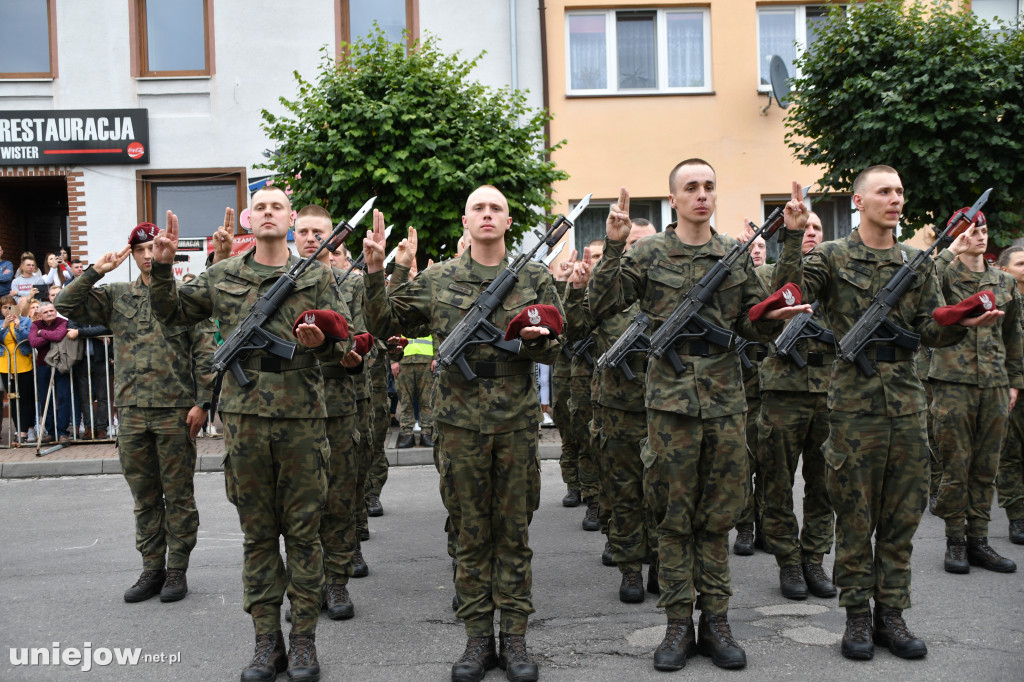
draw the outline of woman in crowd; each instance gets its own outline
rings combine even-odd
[[[35,423],[35,392],[32,374],[33,366],[31,347],[27,341],[32,320],[27,316],[21,314],[13,296],[8,295],[0,298],[0,313],[3,319],[0,329],[0,383],[10,399],[12,422],[19,432],[18,443],[31,441]]]

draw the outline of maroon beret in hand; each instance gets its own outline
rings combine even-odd
[[[359,356],[365,356],[371,348],[374,342],[374,337],[368,333],[355,335],[353,342],[353,349]]]
[[[313,324],[319,328],[330,341],[343,341],[349,338],[348,322],[341,314],[330,310],[308,310],[299,315],[293,326],[293,334],[297,332],[297,327],[301,324]]]
[[[965,299],[954,305],[949,305],[938,308],[933,312],[933,317],[941,326],[949,326],[959,322],[964,319],[977,316],[986,312],[996,309],[995,296],[993,292],[988,290],[983,290],[972,296]]]
[[[129,245],[133,247],[136,245],[152,241],[159,234],[160,230],[155,224],[147,222],[142,222],[133,228],[128,241]]]
[[[762,318],[765,314],[771,311],[800,304],[802,300],[802,294],[800,289],[795,283],[788,283],[763,301],[752,307],[748,315],[750,321],[757,321]]]
[[[504,337],[506,341],[512,340],[519,337],[522,329],[526,327],[538,326],[547,328],[551,332],[548,338],[556,338],[563,330],[563,320],[558,308],[552,305],[540,304],[529,306],[512,319]]]

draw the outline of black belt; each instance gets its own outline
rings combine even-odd
[[[261,372],[276,373],[309,368],[317,366],[319,363],[316,357],[310,354],[302,354],[290,360],[286,360],[275,356],[266,355],[249,358],[243,362],[243,369],[257,370]]]
[[[866,356],[880,362],[892,363],[912,360],[915,352],[892,344],[880,344],[871,346],[864,352]]]
[[[345,367],[337,365],[331,365],[329,366],[322,366],[321,371],[324,379],[341,379],[348,378],[351,376]]]
[[[808,365],[817,367],[831,365],[835,359],[835,353],[828,353],[808,352],[807,359],[807,363]]]
[[[706,341],[698,339],[696,340],[684,341],[676,345],[677,354],[685,356],[695,356],[708,357],[723,354],[730,351],[729,349],[720,347],[715,344],[710,344]]]
[[[768,355],[768,351],[764,349],[757,349],[753,354],[747,353],[747,358],[753,362],[759,362],[765,359]]]
[[[478,362],[471,365],[474,373],[483,378],[491,378],[509,376],[528,375],[534,373],[534,363],[531,361],[518,361],[516,362]]]

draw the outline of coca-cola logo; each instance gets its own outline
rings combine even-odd
[[[142,157],[145,152],[145,148],[141,143],[137,142],[131,142],[127,148],[127,153],[130,158],[134,159],[138,159]]]

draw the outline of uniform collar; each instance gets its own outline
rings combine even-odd
[[[711,227],[711,239],[702,245],[696,246],[684,244],[678,237],[676,233],[677,223],[673,222],[666,227],[664,233],[669,256],[699,256],[708,255],[719,258],[724,257],[728,250],[724,237]]]
[[[902,265],[908,261],[903,250],[903,245],[896,241],[891,248],[883,252],[866,246],[859,234],[859,230],[854,228],[851,232],[849,239],[851,245],[850,254],[851,258],[864,261],[869,261],[881,264],[891,264]]]

